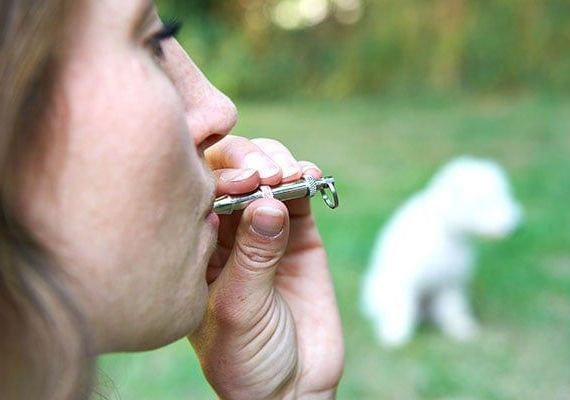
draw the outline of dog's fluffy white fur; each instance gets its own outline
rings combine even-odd
[[[424,317],[429,317],[448,336],[458,340],[470,340],[478,334],[478,324],[472,313],[468,297],[468,288],[474,262],[474,250],[470,239],[475,236],[498,239],[505,237],[513,231],[520,222],[522,214],[520,205],[513,198],[507,176],[501,167],[492,161],[463,156],[453,160],[441,169],[433,178],[426,189],[413,196],[398,210],[378,236],[372,255],[369,269],[363,281],[361,308],[363,312],[372,322],[379,341],[386,346],[395,347],[406,344],[412,337],[418,321]]]

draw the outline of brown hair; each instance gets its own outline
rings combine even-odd
[[[39,124],[46,122],[45,112],[53,101],[58,68],[62,60],[61,46],[72,10],[80,2],[76,0],[0,0],[0,355],[0,392],[4,398],[73,399],[88,397],[92,369],[90,343],[82,318],[60,283],[59,271],[34,235],[33,227],[25,227],[18,218],[18,209],[15,195],[18,179],[18,162],[32,148],[37,137]]]

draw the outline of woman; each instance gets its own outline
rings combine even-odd
[[[235,106],[209,83],[173,38],[178,26],[162,24],[149,0],[0,0],[0,151],[2,219],[0,223],[0,324],[0,391],[6,399],[72,399],[89,397],[93,356],[108,352],[149,350],[188,335],[209,381],[221,398],[333,398],[343,366],[343,347],[339,318],[322,244],[306,199],[285,204],[269,199],[259,200],[239,215],[220,219],[210,212],[215,194],[248,192],[263,184],[273,185],[298,179],[303,174],[321,175],[312,163],[297,161],[282,144],[268,139],[250,140],[228,135],[236,121]]]

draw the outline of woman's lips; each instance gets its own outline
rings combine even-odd
[[[207,222],[214,228],[217,230],[218,229],[220,224],[220,220],[218,215],[212,211],[210,211],[206,218]]]

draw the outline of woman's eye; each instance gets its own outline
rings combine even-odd
[[[171,38],[176,37],[182,27],[182,23],[177,20],[170,20],[163,23],[163,28],[152,36],[149,40],[148,45],[154,56],[160,59],[164,59],[164,53],[162,45],[162,42],[166,40]]]

